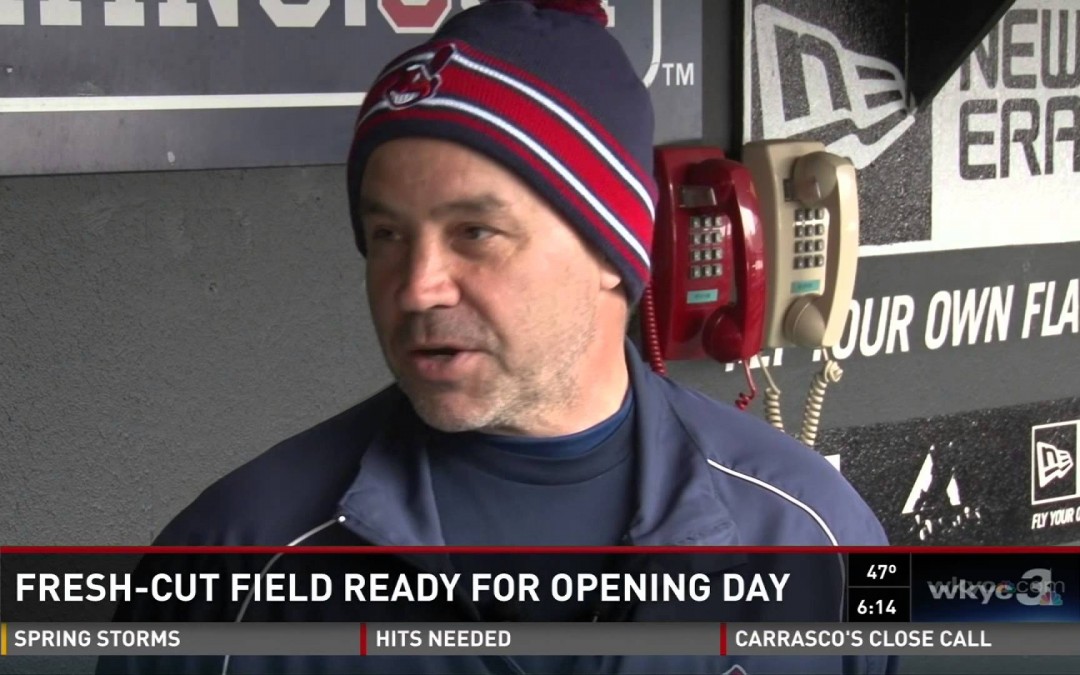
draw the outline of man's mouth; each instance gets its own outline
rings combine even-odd
[[[417,347],[407,350],[407,365],[414,374],[424,380],[449,382],[458,380],[470,373],[473,362],[481,352],[456,345],[430,345],[432,346]]]
[[[450,347],[436,347],[434,348],[426,348],[413,350],[409,353],[422,358],[438,359],[447,361],[467,350]]]

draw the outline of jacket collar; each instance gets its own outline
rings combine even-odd
[[[729,511],[716,492],[703,451],[690,436],[671,399],[676,385],[653,373],[641,359],[635,346],[627,339],[626,353],[631,385],[634,389],[638,509],[626,535],[626,544],[637,546],[729,546],[738,544],[737,531]],[[396,399],[387,418],[371,421],[382,426],[363,455],[358,475],[338,504],[345,525],[371,544],[387,546],[445,546],[434,498],[427,450],[428,432],[403,394],[396,389]]]
[[[737,530],[727,507],[718,495],[704,452],[690,434],[672,399],[676,385],[653,372],[641,358],[635,346],[627,339],[626,346],[627,362],[637,404],[636,414],[638,493],[638,511],[629,528],[628,543],[637,546],[729,546],[738,544]]]

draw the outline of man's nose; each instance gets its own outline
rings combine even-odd
[[[404,282],[400,288],[398,301],[401,309],[406,312],[421,312],[440,307],[448,307],[456,305],[459,299],[459,290],[453,274],[453,257],[435,241],[416,241],[408,258]]]

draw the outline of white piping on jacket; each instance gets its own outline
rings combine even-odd
[[[734,470],[724,466],[710,458],[706,461],[714,468],[728,475],[738,478],[774,493],[803,510],[815,521],[825,534],[833,546],[839,546],[838,541],[822,517],[813,509],[805,503],[777,487],[765,482],[760,479]],[[838,554],[841,577],[841,587],[846,589],[846,572],[842,555]],[[844,592],[842,592],[838,620],[843,621],[844,605]]]
[[[342,523],[345,521],[345,516],[339,516],[321,524],[298,537],[286,545],[286,547],[294,547],[310,537],[335,524]],[[251,588],[245,597],[234,623],[241,623],[250,603],[255,588]],[[260,577],[266,574],[267,572],[284,553],[278,552],[268,561],[259,574]],[[228,675],[228,669],[231,657],[228,653],[224,658],[222,670],[222,675]]]

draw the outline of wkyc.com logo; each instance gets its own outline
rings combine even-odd
[[[834,33],[797,18],[767,4],[758,4],[753,13],[763,134],[765,138],[786,138],[809,135],[824,141],[830,151],[850,158],[857,169],[865,168],[894,143],[915,121],[907,109],[906,84],[899,70],[890,62],[846,49]]]
[[[1019,581],[973,581],[954,577],[948,581],[926,581],[933,600],[978,600],[985,606],[993,600],[1007,601],[1011,599],[1028,606],[1061,606],[1065,585],[1063,581],[1053,581],[1051,570],[1046,568],[1032,568],[1023,573]]]

